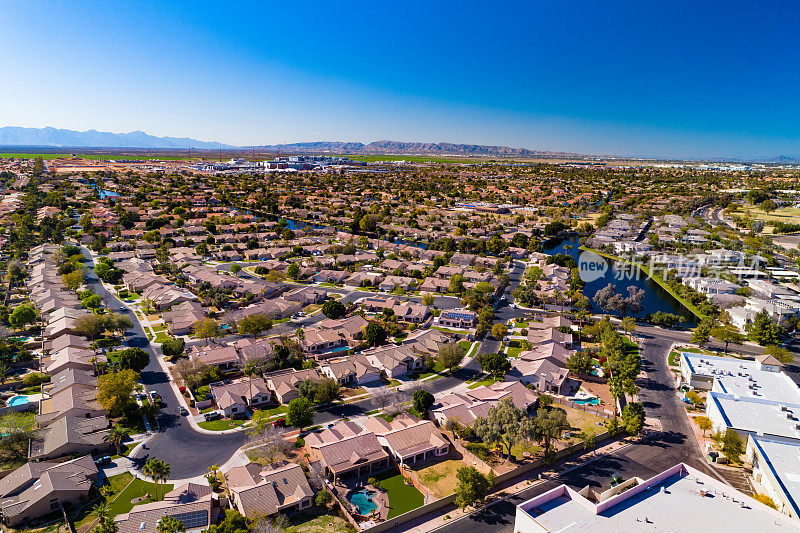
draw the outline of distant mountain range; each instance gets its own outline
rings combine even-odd
[[[0,145],[42,147],[74,147],[97,148],[134,148],[157,149],[227,149],[235,147],[217,142],[206,142],[188,138],[158,137],[139,131],[135,131],[128,133],[120,133],[100,132],[93,129],[83,132],[49,127],[41,128],[31,128],[9,126],[0,128]]]
[[[337,153],[387,155],[436,155],[469,156],[524,157],[543,156],[555,156],[586,157],[579,154],[560,152],[539,151],[522,148],[514,148],[503,146],[473,145],[469,144],[404,142],[387,140],[381,140],[365,144],[358,142],[315,141],[257,147],[251,147],[270,152],[277,151],[325,153]]]
[[[11,146],[89,148],[159,149],[193,149],[204,150],[233,149],[254,149],[265,152],[331,153],[352,154],[489,156],[509,157],[552,156],[563,155],[576,156],[576,154],[536,151],[522,148],[446,143],[423,143],[382,140],[369,143],[327,141],[305,142],[277,145],[238,147],[216,142],[201,141],[189,138],[159,137],[139,131],[124,133],[101,132],[93,130],[83,132],[49,127],[41,128],[31,128],[9,126],[0,128],[0,145]]]
[[[65,129],[6,126],[0,128],[0,146],[48,148],[132,149],[145,150],[216,150],[294,153],[406,156],[521,157],[575,158],[596,160],[609,159],[627,159],[623,156],[601,156],[562,152],[543,151],[502,146],[444,143],[428,143],[381,140],[366,144],[359,142],[319,141],[260,146],[234,146],[216,142],[201,141],[189,138],[159,137],[140,131],[125,133],[100,132],[93,129],[83,132]],[[755,161],[742,159],[724,159],[715,161],[758,162],[780,164],[800,164],[800,157],[782,155],[772,158],[766,158]]]

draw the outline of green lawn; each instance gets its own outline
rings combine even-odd
[[[107,498],[109,502],[113,501],[116,497],[128,484],[134,477],[129,473],[126,472],[107,478],[107,485],[111,491]],[[83,526],[92,523],[97,517],[96,510],[97,504],[85,507],[76,514],[71,517],[75,526],[79,529]]]
[[[467,340],[463,340],[458,342],[458,345],[463,349],[465,353],[468,352],[472,345],[472,342],[471,342]]]
[[[525,457],[525,452],[530,453],[535,455],[541,451],[541,447],[533,443],[525,442],[521,442],[511,448],[511,454],[514,455],[517,461],[522,461]]]
[[[162,344],[167,341],[171,338],[168,334],[162,331],[158,332],[153,340],[158,344]]]
[[[165,324],[158,324],[153,326],[152,327],[153,331],[157,333],[160,332],[164,331],[167,329],[167,325]]]
[[[480,380],[468,385],[468,389],[474,389],[484,385],[488,386],[502,380],[500,378],[492,377],[491,376]]]
[[[515,358],[524,350],[521,348],[508,348],[507,353],[508,357],[511,358]]]
[[[268,408],[260,408],[257,410],[261,411],[266,412],[268,416],[273,416],[286,413],[288,407],[285,405],[277,405],[279,406]]]
[[[424,501],[423,495],[413,485],[406,485],[405,480],[400,473],[395,470],[390,470],[377,476],[381,488],[387,493],[389,500],[389,509],[387,519],[390,519],[417,508],[423,505]]]
[[[240,419],[229,420],[227,419],[218,419],[220,420],[207,421],[201,422],[198,424],[201,428],[212,431],[222,431],[236,428],[240,426],[246,422],[246,420]]]
[[[147,494],[150,497],[138,503],[148,503],[155,500],[156,489],[154,483],[135,478],[110,504],[109,509],[112,516],[129,512],[134,506],[132,500],[143,496]],[[174,485],[169,484],[165,484],[158,487],[159,495],[171,491]],[[125,476],[131,474],[121,474]]]
[[[668,362],[669,366],[679,366],[680,355],[679,352],[672,350],[669,355]]]

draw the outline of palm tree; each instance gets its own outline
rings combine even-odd
[[[164,515],[159,521],[156,528],[159,533],[176,533],[185,531],[182,521],[172,516],[168,515]]]
[[[160,479],[160,464],[163,461],[153,458],[147,461],[142,470],[143,474],[148,477],[152,479],[154,484],[155,499],[158,500],[158,483]]]
[[[252,387],[252,383],[253,377],[257,372],[257,367],[254,362],[248,361],[243,368],[243,372],[245,376],[248,376],[249,380],[249,403],[252,407],[253,400]]]
[[[159,479],[161,483],[162,487],[162,493],[161,498],[163,499],[164,495],[163,493],[164,483],[169,480],[171,472],[171,465],[163,461],[159,461],[160,465],[159,466]]]
[[[103,437],[103,441],[111,443],[115,447],[117,455],[121,455],[121,446],[124,440],[128,438],[129,433],[119,426],[114,426],[111,430],[107,435]]]

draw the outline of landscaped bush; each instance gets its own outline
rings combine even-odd
[[[47,382],[51,380],[46,374],[38,372],[34,372],[26,374],[22,379],[23,386],[29,387],[39,385]]]
[[[465,448],[479,458],[484,461],[488,461],[490,459],[490,455],[489,451],[487,447],[484,443],[478,442],[473,443],[466,443]]]

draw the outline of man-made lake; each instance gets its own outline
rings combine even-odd
[[[627,275],[630,270],[623,264],[615,261],[607,260],[609,266],[604,275],[597,280],[587,283],[583,291],[592,303],[595,293],[610,283],[614,286],[617,293],[627,296],[629,286],[633,286],[644,290],[645,294],[642,304],[644,309],[637,317],[643,317],[648,314],[660,311],[685,317],[684,327],[694,327],[697,323],[697,319],[693,313],[686,308],[659,285],[637,269],[633,276]],[[544,252],[550,255],[561,253],[572,257],[577,261],[581,252],[579,239],[576,235],[558,242],[551,243],[550,247],[546,247]]]

